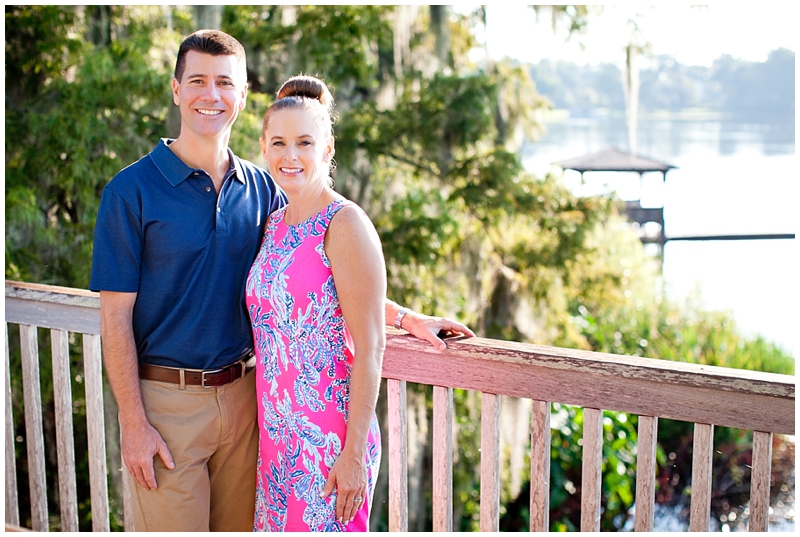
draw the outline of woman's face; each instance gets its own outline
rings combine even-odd
[[[311,111],[297,108],[278,110],[270,115],[267,127],[260,140],[262,152],[270,174],[284,191],[297,192],[309,187],[315,187],[327,184],[330,162],[333,152],[333,139],[328,130],[323,129]]]

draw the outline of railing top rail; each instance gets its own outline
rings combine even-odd
[[[89,334],[100,334],[99,294],[87,290],[13,281],[6,281],[5,291],[5,309],[6,321],[9,322]]]
[[[53,303],[86,307],[95,307],[99,309],[99,293],[93,292],[88,290],[34,283],[6,280],[5,285],[5,296],[8,298],[17,298],[21,299]]]
[[[611,377],[635,379],[703,388],[717,389],[795,399],[795,377],[788,375],[658,359],[598,352],[482,338],[471,338],[459,341],[451,347],[450,354],[512,365],[540,367],[555,370],[568,370]],[[413,338],[404,338],[391,341],[416,352],[432,352]],[[405,332],[388,329],[387,333],[400,335]]]
[[[776,433],[794,434],[795,380],[793,376],[578,350],[477,338],[467,339],[450,343],[446,358],[436,352],[426,343],[387,328],[387,348],[384,359],[383,376],[413,382],[466,389],[607,410]]]
[[[794,435],[795,376],[629,356],[478,338],[451,343],[445,359],[427,343],[400,334],[404,332],[387,329],[388,339],[383,371],[383,377],[410,381],[610,410]],[[86,324],[93,334],[99,327],[99,317],[92,310],[99,308],[99,295],[85,290],[19,282],[6,281],[6,297],[16,301],[49,303],[91,315]],[[59,313],[40,326],[77,330],[69,324],[56,325],[65,314]],[[27,313],[27,319],[39,314],[37,310]]]

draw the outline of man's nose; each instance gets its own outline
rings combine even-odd
[[[207,85],[203,92],[202,97],[206,100],[217,101],[220,97],[220,93],[219,89],[216,84],[212,84]]]

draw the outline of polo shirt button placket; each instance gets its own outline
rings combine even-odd
[[[221,213],[220,201],[221,200],[217,199],[216,214],[216,231],[219,233],[226,233],[226,227],[224,219]]]

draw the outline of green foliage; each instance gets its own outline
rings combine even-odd
[[[367,6],[342,5],[338,6],[309,6],[299,11],[296,26],[305,30],[302,38],[295,43],[298,55],[302,60],[302,69],[308,72],[325,73],[325,77],[333,81],[352,81],[360,92],[369,92],[377,87],[376,75],[379,62],[378,53],[392,50],[391,27],[387,16],[394,7],[388,6]],[[306,31],[311,28],[315,28],[313,32]]]
[[[570,310],[571,322],[581,333],[588,348],[596,351],[647,357],[740,369],[746,369],[794,375],[794,358],[761,337],[744,337],[738,329],[729,312],[709,311],[701,307],[699,293],[681,303],[666,298],[661,288],[662,282],[655,260],[647,257],[633,234],[622,229],[625,225],[618,215],[593,232],[590,242],[599,254],[592,263],[584,263],[572,271]]]
[[[6,11],[6,27],[22,29],[7,36],[7,65],[9,70],[21,74],[19,79],[7,78],[6,132],[14,135],[6,137],[6,276],[10,278],[84,287],[88,284],[94,222],[102,187],[123,167],[147,152],[163,132],[169,93],[169,65],[155,53],[176,38],[157,28],[152,12],[142,10],[129,38],[114,40],[106,47],[97,47],[80,39],[81,25],[73,7],[21,6]],[[49,47],[44,55],[25,42],[31,33],[47,36],[41,46]]]
[[[551,429],[550,506],[551,531],[577,531],[580,526],[582,451],[581,443],[583,432],[583,409],[557,403],[552,405]],[[601,531],[619,530],[628,518],[628,511],[633,503],[635,488],[635,469],[637,433],[636,418],[620,413],[605,411],[603,419],[602,502],[604,508],[601,517]]]
[[[261,93],[249,92],[245,109],[239,113],[236,124],[236,128],[233,129],[229,142],[229,146],[234,153],[242,158],[249,160],[258,166],[265,167],[258,140],[261,136],[262,126],[264,114],[274,99],[269,96]]]

